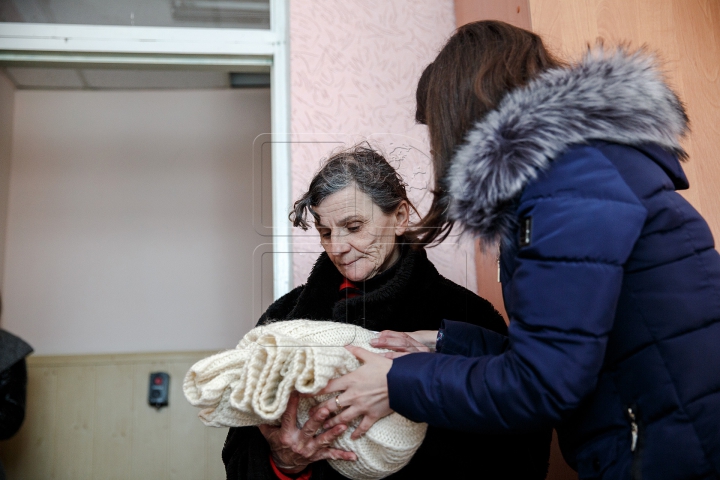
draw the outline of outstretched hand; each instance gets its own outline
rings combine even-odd
[[[377,338],[371,340],[370,343],[373,347],[394,350],[383,354],[388,358],[394,359],[409,353],[424,352],[430,352],[434,350],[435,343],[437,336],[437,331],[426,330],[411,332],[398,332],[389,330],[381,331]]]
[[[341,392],[338,396],[330,399],[313,408],[310,413],[313,415],[321,410],[326,410],[337,415],[325,421],[324,428],[333,429],[342,424],[347,424],[355,418],[362,416],[362,420],[350,437],[354,440],[360,438],[377,420],[392,413],[389,403],[387,375],[392,365],[392,361],[384,356],[370,352],[360,347],[346,346],[346,348],[363,363],[358,369],[341,377],[332,380],[317,394],[325,394],[335,392]]]
[[[297,427],[297,414],[299,399],[297,392],[292,392],[287,407],[281,418],[281,426],[259,425],[258,427],[268,442],[273,460],[278,468],[287,473],[298,473],[314,462],[326,459],[335,459],[353,461],[357,460],[355,453],[334,448],[330,446],[346,430],[348,425],[336,422],[333,427],[317,435],[316,434],[330,414],[328,408],[314,408],[310,413],[310,417],[301,429]]]

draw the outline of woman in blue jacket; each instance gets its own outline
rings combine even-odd
[[[441,241],[455,222],[479,238],[486,247],[499,243],[503,295],[510,320],[508,340],[481,328],[446,321],[437,338],[437,353],[426,353],[427,331],[409,336],[386,331],[376,343],[403,352],[421,352],[390,359],[353,348],[364,365],[356,371],[331,382],[326,390],[341,393],[323,406],[338,413],[325,427],[363,416],[357,436],[392,409],[413,420],[440,426],[486,433],[531,430],[555,425],[566,460],[578,470],[580,478],[710,479],[720,477],[720,262],[709,227],[697,211],[675,191],[689,188],[679,161],[687,157],[678,140],[688,132],[688,121],[682,104],[665,82],[653,58],[644,51],[590,49],[579,63],[567,66],[552,58],[535,34],[500,22],[484,21],[460,27],[423,75],[418,88],[418,119],[429,127],[437,183],[434,203],[425,221],[427,241]]]

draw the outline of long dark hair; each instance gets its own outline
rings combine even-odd
[[[422,73],[416,92],[416,122],[428,125],[435,178],[434,198],[429,211],[419,225],[421,231],[420,242],[427,244],[442,242],[450,233],[452,225],[447,216],[449,201],[446,185],[446,174],[451,160],[456,150],[464,140],[468,131],[489,112],[496,108],[505,95],[512,90],[523,86],[546,70],[565,65],[548,51],[539,36],[529,31],[498,21],[480,21],[461,26],[448,41],[436,58]]]

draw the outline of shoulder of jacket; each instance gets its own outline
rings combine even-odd
[[[618,202],[636,205],[641,205],[641,201],[636,196],[618,169],[615,163],[617,159],[604,148],[605,143],[587,144],[570,146],[553,160],[551,166],[539,174],[537,178],[526,185],[518,201],[520,205],[530,201],[540,201],[560,197],[573,197],[590,202],[594,201],[601,202],[607,201]],[[618,145],[621,149],[633,147]]]

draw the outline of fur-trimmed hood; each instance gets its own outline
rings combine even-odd
[[[686,155],[678,140],[688,132],[688,120],[682,103],[665,82],[653,56],[644,51],[631,52],[621,48],[611,53],[597,47],[589,50],[580,62],[570,67],[549,70],[525,86],[507,94],[496,109],[487,114],[466,136],[465,143],[454,156],[448,174],[448,181],[451,198],[450,217],[485,242],[492,242],[508,236],[515,224],[515,202],[527,184],[536,178],[539,172],[549,167],[553,159],[570,146],[600,140],[635,146],[654,144],[684,159]]]

